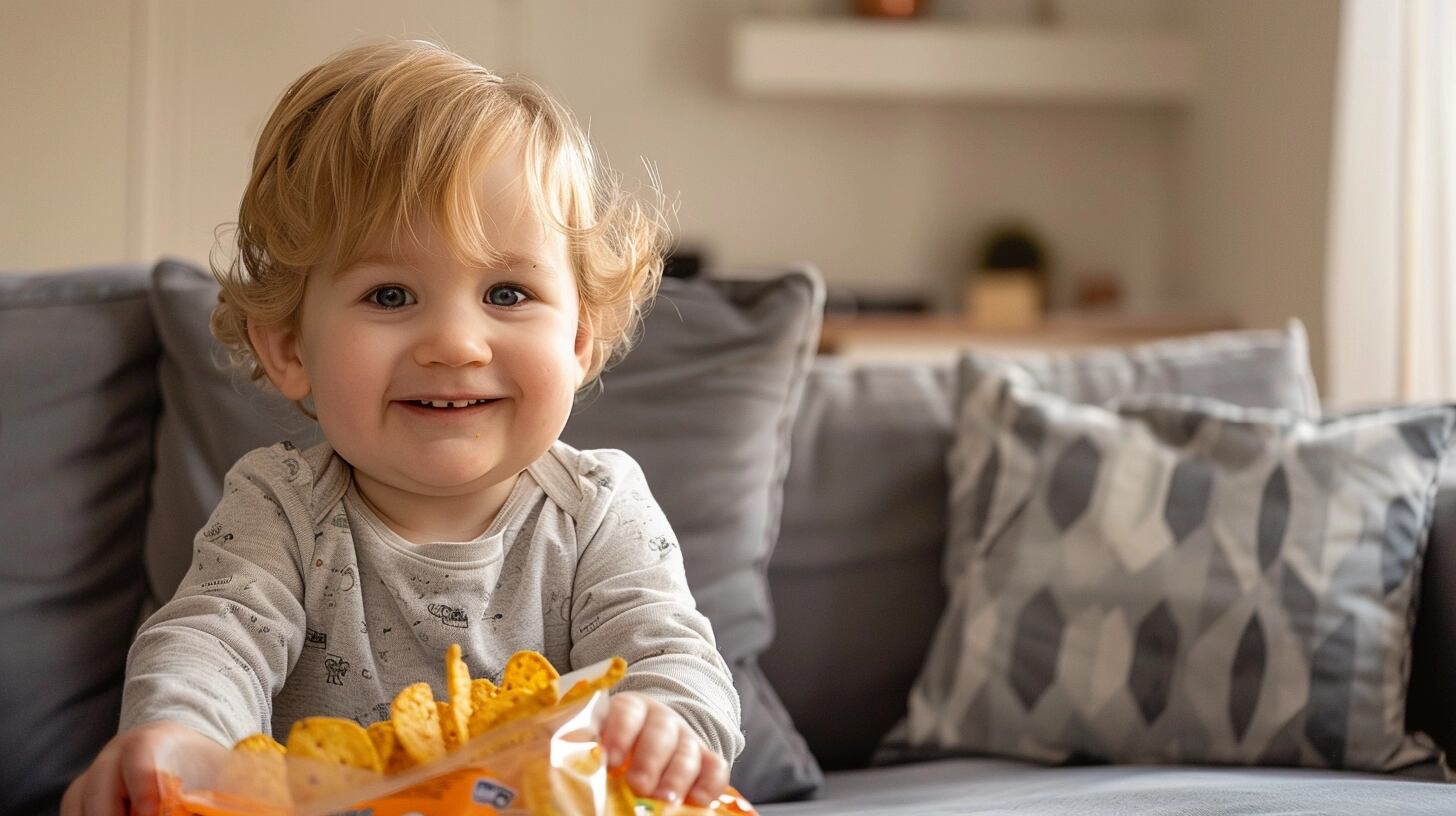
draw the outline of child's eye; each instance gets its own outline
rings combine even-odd
[[[397,309],[411,304],[415,302],[412,294],[402,287],[393,285],[387,285],[376,288],[367,294],[366,298],[370,303],[384,309]]]
[[[500,285],[489,290],[486,296],[486,300],[490,305],[504,307],[511,307],[519,305],[528,299],[527,294],[519,287],[512,285]]]

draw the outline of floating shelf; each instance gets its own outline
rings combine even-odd
[[[992,27],[930,21],[876,21],[801,18],[743,20],[731,32],[731,67],[734,86],[749,95],[789,97],[840,97],[1178,105],[1190,102],[1198,82],[1198,53],[1190,39],[1172,33]]]

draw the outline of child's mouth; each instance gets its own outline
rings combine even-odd
[[[492,399],[473,399],[469,400],[410,400],[405,402],[410,405],[424,408],[443,409],[458,409],[487,404],[496,401]]]

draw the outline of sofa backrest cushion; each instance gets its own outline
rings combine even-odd
[[[719,649],[732,670],[740,695],[746,748],[733,767],[732,783],[753,801],[766,802],[807,795],[823,781],[819,768],[756,662],[774,635],[766,570],[779,530],[783,484],[790,456],[790,431],[818,342],[825,289],[816,271],[807,268],[761,272],[737,270],[718,278],[664,279],[658,300],[645,321],[642,343],[604,377],[601,393],[581,399],[562,437],[578,448],[620,447],[640,462],[652,490],[680,539],[688,579],[700,610],[712,621]]]
[[[761,666],[825,769],[863,767],[881,738],[905,713],[907,698],[945,601],[940,562],[944,551],[948,494],[946,467],[956,395],[951,364],[856,362],[821,357],[811,374],[793,435],[793,454],[785,487],[783,527],[768,571],[778,626]],[[1096,349],[1050,353],[991,351],[974,354],[1014,360],[1030,370],[1042,388],[1080,401],[1105,402],[1124,395],[1166,392],[1213,396],[1253,407],[1286,408],[1314,416],[1320,411],[1303,326],[1293,321],[1282,331],[1229,332],[1149,343],[1127,349]]]
[[[1456,453],[1448,456],[1436,500],[1433,522],[1421,572],[1421,583],[1414,637],[1406,724],[1409,731],[1427,733],[1445,751],[1447,765],[1456,769],[1456,694],[1456,649],[1450,644],[1456,629]]]
[[[147,310],[145,268],[118,266],[0,277],[0,462],[0,641],[6,650],[0,676],[0,813],[27,813],[53,810],[70,779],[85,768],[116,730],[121,676],[142,593],[140,554],[156,392],[153,378],[158,346]]]
[[[288,438],[303,449],[323,439],[315,423],[274,390],[260,387],[228,362],[224,348],[212,337],[209,324],[219,288],[210,274],[185,261],[164,259],[153,269],[150,300],[162,352],[158,371],[162,408],[156,424],[156,462],[146,528],[146,567],[149,584],[149,607],[169,600],[190,565],[193,539],[221,498],[222,477],[244,453]]]

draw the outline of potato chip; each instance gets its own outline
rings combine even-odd
[[[391,719],[398,742],[416,764],[423,764],[439,758],[446,753],[445,740],[438,709],[428,683],[420,682],[407,687],[398,694],[391,705]]]
[[[450,703],[442,701],[436,703],[445,744],[447,751],[455,750],[467,741],[468,725],[466,731],[462,731],[458,724],[453,708]]]
[[[399,744],[394,729],[393,723],[389,721],[382,721],[371,724],[366,730],[374,744],[385,774],[393,774],[413,766],[412,760]]]
[[[554,686],[548,684],[544,687],[533,691],[524,689],[515,689],[504,692],[491,702],[495,711],[490,727],[498,727],[546,709],[556,704],[557,696]]]
[[[519,651],[509,659],[503,673],[502,686],[505,690],[522,689],[537,689],[546,687],[558,678],[559,674],[544,656],[534,651]]]
[[[233,751],[255,753],[284,755],[286,751],[285,747],[274,739],[270,734],[257,733],[239,740],[233,747]]]
[[[470,694],[472,713],[467,725],[467,731],[471,737],[477,736],[488,729],[493,713],[490,709],[490,702],[501,692],[496,685],[486,678],[475,678],[471,681]]]
[[[215,791],[220,794],[241,798],[262,807],[283,810],[291,809],[292,799],[289,788],[287,768],[282,746],[260,750],[253,747],[241,748],[242,744],[254,739],[250,736],[234,747],[234,755],[226,760],[215,781]],[[254,735],[264,737],[274,745],[279,745],[266,735]]]
[[[293,803],[298,807],[306,807],[321,799],[338,796],[356,789],[364,781],[359,778],[366,772],[353,768],[317,759],[309,758],[289,760],[287,767],[287,786]]]
[[[467,665],[463,661],[460,646],[452,643],[447,649],[445,661],[445,671],[448,696],[456,732],[462,742],[468,740],[471,733],[469,726],[473,705],[471,694],[472,682]]]
[[[315,759],[323,762],[382,773],[382,766],[373,742],[366,730],[353,721],[331,717],[310,717],[297,720],[290,730],[287,748],[289,756]]]
[[[598,690],[607,690],[613,687],[625,676],[626,661],[619,657],[614,657],[606,671],[601,676],[589,680],[585,679],[576,682],[561,699],[562,705],[567,704],[586,697]]]

